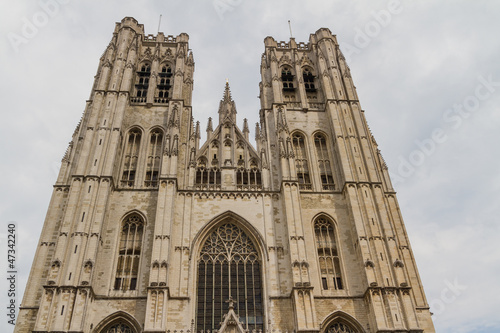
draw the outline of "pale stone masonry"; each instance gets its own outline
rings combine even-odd
[[[192,119],[192,101],[194,59],[188,45],[188,36],[145,35],[143,26],[130,16],[117,23],[112,40],[100,60],[91,95],[65,155],[48,210],[14,332],[186,332],[202,331],[239,332],[248,331],[289,332],[434,332],[431,316],[387,168],[368,126],[347,65],[334,35],[325,27],[310,35],[309,43],[279,42],[267,36],[261,61],[260,120],[255,129],[256,148],[249,141],[249,127],[245,119],[241,130],[237,125],[236,108],[227,82],[218,111],[218,125],[209,118],[206,143],[200,144],[200,124]]]

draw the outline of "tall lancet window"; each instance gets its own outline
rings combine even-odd
[[[322,288],[325,290],[338,290],[343,289],[342,277],[341,274],[340,263],[334,227],[331,221],[324,217],[320,217],[315,220],[314,226],[318,255],[321,280]]]
[[[148,90],[150,75],[151,77],[151,68],[149,63],[143,63],[139,71],[137,72],[135,88],[136,88],[136,97],[135,101],[138,102],[145,102],[146,100]]]
[[[125,220],[123,224],[120,237],[118,262],[115,277],[114,290],[135,290],[137,286],[137,281],[144,228],[144,220],[137,214],[130,214]]]
[[[145,187],[156,187],[158,184],[158,179],[160,170],[162,145],[163,137],[163,132],[158,129],[154,129],[151,133],[148,151],[146,168],[145,183]]]
[[[325,136],[322,134],[315,134],[314,139],[318,161],[318,165],[321,182],[323,190],[333,190],[335,189],[332,171],[332,168],[328,152],[328,149]]]
[[[141,135],[141,131],[138,129],[132,129],[129,133],[124,155],[123,168],[121,181],[121,185],[124,186],[133,187],[134,185],[140,148]]]
[[[235,311],[238,315],[245,329],[250,331],[263,329],[262,285],[261,280],[261,261],[254,245],[249,237],[237,226],[231,223],[226,223],[216,228],[210,235],[203,245],[198,263],[197,315],[196,327],[198,331],[216,330],[220,327],[224,314],[228,313],[230,297],[235,303]]]
[[[311,190],[312,188],[310,178],[308,162],[306,149],[304,136],[298,133],[294,133],[292,137],[293,146],[295,155],[296,171],[300,189],[305,190]]]
[[[167,103],[171,96],[171,85],[172,69],[170,65],[164,65],[158,75],[157,92],[157,96],[154,102],[161,103]]]

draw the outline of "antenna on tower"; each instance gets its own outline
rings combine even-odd
[[[158,29],[157,34],[159,33],[161,22],[162,14],[160,14],[159,19]]]
[[[290,20],[288,20],[288,22],[290,33],[290,38],[293,38],[291,24]]]

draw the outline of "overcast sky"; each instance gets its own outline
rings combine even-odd
[[[500,148],[500,18],[500,3],[496,1],[346,1],[183,0],[145,1],[46,0],[38,1],[17,0],[0,2],[0,95],[2,104],[0,126],[0,197],[0,310],[0,332],[10,332],[13,328],[6,323],[7,285],[2,272],[6,272],[6,234],[8,221],[17,222],[18,303],[21,299],[61,159],[81,115],[90,92],[99,59],[111,39],[115,23],[126,16],[132,16],[145,26],[146,33],[157,34],[160,13],[162,17],[160,29],[167,35],[189,34],[195,61],[193,108],[195,120],[201,121],[204,133],[207,117],[216,115],[227,77],[237,106],[239,127],[246,116],[253,125],[258,119],[259,69],[264,37],[272,36],[278,41],[290,39],[288,19],[296,41],[308,42],[309,34],[325,26],[336,35],[349,64],[366,117],[391,172],[417,263],[438,332],[500,332],[500,326],[500,244]]]

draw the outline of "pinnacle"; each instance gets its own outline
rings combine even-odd
[[[223,97],[223,101],[227,102],[232,101],[232,98],[230,89],[228,79],[226,79],[225,89]]]

